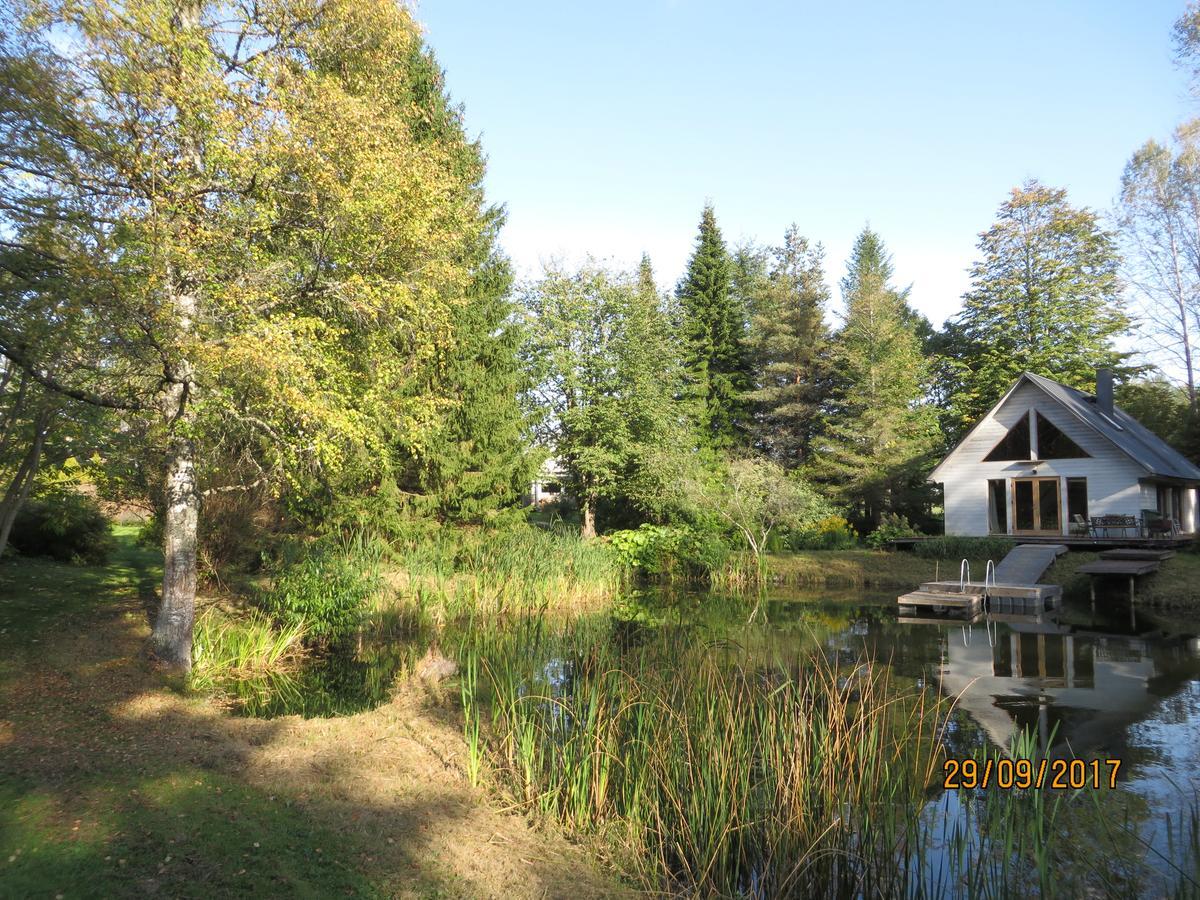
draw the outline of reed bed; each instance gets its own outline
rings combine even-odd
[[[557,819],[573,831],[605,834],[644,886],[654,890],[726,896],[802,896],[814,893],[892,893],[900,887],[895,860],[911,818],[903,814],[919,804],[937,761],[938,736],[946,706],[924,691],[897,689],[886,666],[844,665],[818,651],[785,665],[754,663],[735,647],[719,649],[679,639],[619,653],[604,636],[583,625],[556,633],[534,618],[502,631],[479,629],[464,638],[466,728],[473,755],[485,753],[522,805]]]
[[[387,556],[385,577],[393,589],[392,602],[413,601],[436,619],[444,621],[483,612],[493,614],[588,608],[611,600],[628,580],[629,571],[603,542],[581,540],[575,532],[522,526],[501,530],[439,529],[393,542]]]
[[[958,716],[953,701],[894,677],[890,666],[815,644],[788,654],[755,639],[751,627],[717,641],[701,628],[660,624],[629,634],[601,616],[556,624],[546,616],[525,616],[498,624],[478,620],[458,623],[468,772],[473,782],[487,780],[511,795],[516,805],[555,820],[568,830],[605,843],[616,862],[645,890],[676,896],[766,897],[857,896],[965,897],[1070,896],[1200,896],[1200,807],[1194,797],[1183,816],[1162,823],[1147,822],[1144,802],[1125,789],[940,791],[948,731]],[[1041,759],[1036,735],[1025,733],[1005,752],[979,747],[975,757]],[[1166,826],[1166,837],[1152,846],[1147,831]]]

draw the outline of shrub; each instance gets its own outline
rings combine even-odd
[[[272,587],[261,598],[261,606],[285,628],[302,627],[306,634],[317,640],[330,640],[352,629],[360,623],[371,597],[380,586],[379,565],[380,552],[377,547],[361,539],[345,540],[334,546],[324,543],[315,544],[277,576]]]
[[[865,539],[866,544],[875,549],[881,549],[894,539],[919,536],[920,532],[911,524],[907,518],[898,514],[884,513],[880,526]]]
[[[843,516],[830,515],[815,522],[807,528],[792,533],[789,538],[789,547],[794,550],[814,549],[819,550],[839,550],[852,548],[857,545],[858,537],[857,532]]]
[[[110,522],[94,499],[69,489],[50,493],[26,503],[17,515],[10,538],[13,548],[26,555],[47,557],[77,564],[103,565],[114,548]]]
[[[913,553],[920,557],[930,559],[992,559],[998,562],[1015,546],[1015,542],[1009,538],[999,537],[966,537],[944,536],[914,543]]]
[[[639,528],[612,532],[607,536],[622,562],[647,574],[659,576],[706,577],[726,566],[732,551],[723,536],[714,530],[687,526],[664,526],[643,524]]]

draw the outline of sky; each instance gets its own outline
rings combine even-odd
[[[978,240],[1011,189],[1031,177],[1067,190],[1072,203],[1110,211],[1124,164],[1147,138],[1167,139],[1176,125],[1200,111],[1172,54],[1171,25],[1184,9],[1180,0],[1005,0],[1001,2],[709,2],[705,0],[641,0],[637,2],[418,0],[414,12],[446,73],[447,86],[488,155],[487,195],[509,211],[502,242],[522,277],[534,276],[546,260],[580,261],[588,255],[630,267],[647,251],[664,288],[675,285],[693,248],[701,209],[709,200],[728,243],[778,244],[790,222],[826,249],[826,273],[835,290],[854,238],[868,222],[891,249],[898,286],[911,285],[910,303],[938,325],[959,308]]]

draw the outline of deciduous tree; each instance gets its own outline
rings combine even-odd
[[[1023,371],[1032,371],[1085,390],[1093,386],[1097,367],[1121,368],[1128,355],[1117,350],[1113,340],[1131,325],[1123,310],[1118,273],[1119,260],[1114,235],[1103,228],[1094,212],[1071,206],[1064,191],[1030,181],[1015,189],[1001,206],[995,223],[979,237],[980,258],[971,269],[971,284],[956,322],[962,378],[953,401],[964,428],[994,404]]]
[[[189,667],[196,581],[196,539],[202,494],[262,484],[328,483],[347,463],[386,466],[393,441],[418,444],[432,429],[446,399],[420,392],[429,365],[451,342],[455,296],[464,297],[472,276],[462,252],[487,225],[480,219],[478,188],[462,173],[460,156],[438,142],[421,140],[412,113],[411,57],[421,38],[407,11],[387,0],[291,0],[262,4],[130,0],[119,5],[49,1],[8,6],[0,64],[0,196],[10,228],[4,271],[0,351],[43,385],[70,398],[110,408],[145,426],[147,459],[159,460],[164,500],[164,589],[152,636],[155,652],[169,666]],[[52,278],[71,285],[68,293],[48,287]],[[219,465],[236,448],[237,466]]]

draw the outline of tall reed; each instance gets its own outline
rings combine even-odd
[[[896,690],[885,667],[868,664],[845,666],[818,651],[783,666],[756,663],[736,651],[723,653],[683,640],[618,654],[604,635],[582,625],[557,635],[540,619],[530,618],[505,631],[477,631],[463,642],[462,656],[482,671],[477,692],[490,711],[490,748],[494,762],[521,802],[581,831],[603,831],[614,838],[644,883],[654,889],[725,895],[781,896],[833,885],[850,892],[874,892],[892,887],[899,808],[918,801],[935,765],[936,734],[944,713],[939,702],[925,692]]]

